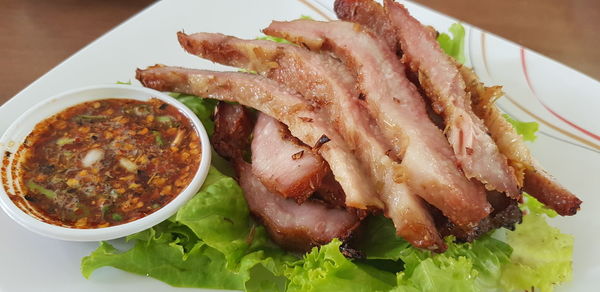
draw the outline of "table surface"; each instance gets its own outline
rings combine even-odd
[[[0,73],[0,105],[65,59],[92,41],[154,2],[153,0],[111,0],[97,1],[63,0],[44,1],[34,0],[0,0],[0,57],[0,68],[4,68]],[[574,68],[596,79],[600,80],[600,9],[600,1],[596,0],[452,0],[417,0],[414,1],[511,40]]]

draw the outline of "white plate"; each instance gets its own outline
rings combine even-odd
[[[528,50],[522,50],[519,46],[466,25],[468,36],[467,51],[470,62],[485,84],[501,84],[510,99],[502,98],[499,103],[501,108],[520,120],[537,120],[542,128],[538,140],[530,146],[536,158],[563,184],[583,199],[582,210],[574,217],[558,218],[552,221],[561,231],[575,235],[574,281],[561,287],[558,291],[589,291],[597,289],[597,283],[600,278],[600,252],[596,251],[600,243],[600,196],[594,195],[600,191],[600,83],[582,74]],[[244,38],[255,38],[273,19],[290,20],[305,14],[316,19],[333,18],[332,0],[282,1],[219,1],[171,0],[157,3],[92,43],[52,70],[0,107],[0,134],[20,114],[40,100],[69,89],[95,84],[134,80],[135,69],[158,63],[208,69],[226,69],[187,54],[179,47],[175,34],[179,30],[190,32],[220,32]],[[28,231],[14,223],[4,213],[0,214],[0,291],[132,291],[184,291],[158,281],[109,268],[98,269],[88,281],[82,277],[79,270],[80,259],[98,246],[94,243],[72,243],[47,239]],[[424,23],[445,31],[455,20],[415,4],[405,3],[411,13]]]

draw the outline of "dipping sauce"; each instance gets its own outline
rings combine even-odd
[[[127,99],[105,99],[80,104],[67,109],[39,123],[28,137],[22,147],[21,177],[23,196],[35,210],[44,215],[49,223],[75,228],[97,228],[123,224],[143,217],[161,208],[177,196],[191,181],[198,169],[201,157],[201,142],[191,122],[176,108],[155,98],[147,102]]]

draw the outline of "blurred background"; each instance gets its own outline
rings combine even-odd
[[[0,105],[65,59],[115,26],[152,4],[154,0],[54,0],[50,1],[34,0],[0,0],[0,75]],[[567,65],[600,81],[600,0],[420,0],[414,1],[513,41]]]

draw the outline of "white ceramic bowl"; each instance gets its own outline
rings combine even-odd
[[[51,238],[73,241],[90,241],[107,240],[125,236],[138,232],[153,226],[165,220],[175,213],[178,209],[197,193],[206,178],[210,166],[211,154],[210,143],[205,129],[194,113],[179,101],[161,92],[146,88],[127,85],[100,85],[77,89],[56,95],[39,103],[22,114],[7,130],[0,139],[0,160],[2,166],[8,169],[3,169],[2,182],[0,186],[0,206],[15,222],[32,231]],[[37,124],[49,117],[69,107],[85,102],[107,98],[123,98],[146,101],[152,98],[157,98],[179,109],[186,117],[190,119],[201,141],[202,156],[197,172],[188,186],[168,204],[156,211],[142,218],[124,224],[102,228],[88,229],[78,229],[59,226],[44,222],[27,213],[17,206],[9,197],[7,193],[15,193],[12,187],[23,185],[18,183],[20,176],[10,171],[14,156],[7,153],[16,153],[19,147]]]

